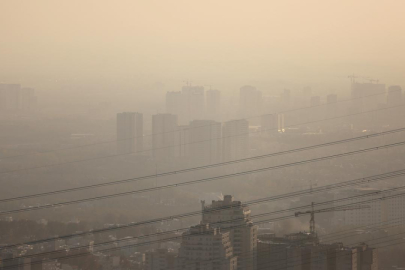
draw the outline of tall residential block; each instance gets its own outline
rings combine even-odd
[[[170,270],[176,270],[177,268],[177,263],[176,265],[177,257],[177,253],[171,250],[170,250],[162,248],[156,250],[148,251],[145,253],[144,262],[144,270],[163,270],[161,269]]]
[[[204,164],[210,164],[217,163],[221,161],[221,145],[222,141],[221,134],[221,123],[210,120],[195,120],[190,122],[189,129],[189,153],[191,160],[201,165]]]
[[[218,90],[207,90],[206,93],[206,114],[208,119],[213,120],[219,121],[221,119],[220,116],[221,110],[220,112],[221,100],[221,92]]]
[[[117,125],[116,123],[117,131],[117,154],[127,154],[135,152],[141,152],[143,149],[143,117],[142,113],[130,112],[117,113]]]
[[[229,161],[243,158],[248,157],[249,153],[249,121],[242,119],[240,120],[234,120],[225,122],[223,126],[222,137],[223,137],[222,142],[223,152],[222,150],[223,161]]]
[[[241,117],[249,117],[256,116],[260,115],[261,111],[262,101],[262,95],[261,91],[257,90],[254,86],[247,85],[240,88],[239,103],[239,109]]]
[[[213,227],[220,228],[222,232],[229,232],[234,255],[238,257],[238,270],[256,270],[257,242],[257,226],[254,225],[251,219],[251,211],[248,206],[243,204],[239,201],[234,201],[232,196],[226,195],[223,200],[213,201],[211,205],[207,206],[206,207],[203,201],[202,223],[206,224],[209,223]]]
[[[153,156],[155,160],[169,159],[176,156],[176,146],[177,148],[176,139],[177,123],[178,119],[176,115],[170,114],[158,114],[152,116],[152,146]]]
[[[238,259],[233,253],[233,248],[232,246],[230,232],[224,232],[219,228],[210,227],[210,224],[205,224],[203,223],[199,225],[191,227],[188,232],[183,233],[181,246],[179,250],[178,261],[178,270],[238,270]]]

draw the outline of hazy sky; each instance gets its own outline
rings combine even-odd
[[[8,82],[15,81],[30,83],[46,79],[77,79],[91,82],[99,80],[125,80],[138,81],[148,78],[159,80],[179,80],[189,79],[207,83],[225,81],[293,79],[300,80],[307,77],[315,81],[318,73],[320,77],[341,77],[353,72],[382,79],[389,83],[400,83],[405,70],[405,0],[366,0],[362,1],[344,0],[265,0],[261,1],[219,0],[116,0],[0,0],[0,74],[0,80]]]

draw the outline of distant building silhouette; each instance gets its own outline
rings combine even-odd
[[[173,114],[178,116],[178,123],[182,125],[187,124],[193,120],[200,120],[204,118],[205,96],[204,87],[187,85],[188,86],[183,86],[181,91],[173,92],[166,92],[166,113]]]
[[[143,150],[143,117],[142,113],[130,112],[117,113],[117,125],[116,123],[117,131],[117,154],[127,154],[135,152],[139,152]]]
[[[217,163],[221,161],[221,145],[222,141],[221,134],[221,123],[210,120],[195,120],[190,123],[189,136],[189,151],[191,159],[199,164],[208,164]]]
[[[176,156],[176,141],[177,121],[177,116],[172,114],[158,114],[152,116],[152,140],[153,156],[155,160],[159,160],[172,158]]]
[[[221,119],[220,116],[221,96],[221,92],[218,90],[207,90],[206,93],[206,114],[208,118],[208,119],[213,120],[219,121]]]
[[[236,120],[228,121],[223,124],[223,129],[222,134],[223,138],[222,143],[223,151],[222,153],[224,161],[228,161],[247,157],[249,154],[249,122],[243,119],[241,120]]]
[[[240,116],[244,118],[249,117],[256,116],[260,115],[261,111],[262,99],[262,95],[261,91],[257,90],[254,86],[247,85],[240,88],[239,103]]]
[[[31,111],[35,109],[37,104],[37,99],[35,95],[35,90],[32,88],[21,88],[21,84],[0,84],[0,111]]]
[[[163,270],[161,269],[170,270],[176,270],[177,253],[176,253],[171,250],[165,249],[166,248],[162,248],[157,250],[147,251],[145,254],[144,270]]]
[[[221,232],[230,232],[230,237],[233,248],[234,255],[238,256],[238,270],[256,270],[257,242],[257,226],[253,225],[251,218],[251,211],[248,206],[243,204],[239,201],[234,201],[232,195],[225,195],[224,200],[212,201],[212,204],[208,206],[203,206],[203,217],[202,224],[211,224],[212,227],[221,228]]]
[[[353,82],[351,85],[351,91],[352,105],[353,111],[358,112],[376,109],[380,104],[385,104],[385,95],[384,97],[385,89],[385,84],[369,83],[363,83]]]
[[[182,94],[184,97],[186,109],[186,110],[187,121],[200,120],[204,118],[204,108],[205,100],[204,87],[200,86],[183,86],[182,90]]]
[[[181,246],[179,250],[178,261],[178,270],[237,270],[238,259],[233,253],[233,248],[230,237],[230,232],[224,232],[219,228],[210,227],[210,224],[205,224],[204,223],[191,227],[188,232],[183,233]]]
[[[181,91],[172,91],[166,93],[166,113],[176,115],[180,118],[185,116],[185,101]],[[181,119],[177,119],[181,122]]]

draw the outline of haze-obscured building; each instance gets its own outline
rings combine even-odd
[[[217,163],[221,161],[221,145],[222,141],[221,134],[221,123],[210,120],[195,120],[190,122],[188,134],[189,134],[189,153],[191,160],[199,164],[210,164]]]
[[[230,232],[230,237],[234,255],[238,256],[238,270],[256,270],[257,242],[257,226],[254,225],[251,219],[251,211],[248,206],[243,204],[239,201],[234,201],[232,195],[225,195],[223,200],[212,201],[212,204],[207,206],[203,205],[203,211],[202,224],[209,224],[215,228],[220,228],[222,232]]]
[[[138,152],[139,153],[143,151],[143,116],[141,113],[133,112],[125,112],[117,114],[116,126],[117,130],[117,154],[126,154]]]
[[[176,137],[176,133],[178,129],[177,124],[177,115],[169,114],[158,114],[152,116],[152,146],[153,158],[156,160],[166,160],[172,158],[176,156],[176,150],[177,146]]]
[[[224,232],[221,228],[213,227],[209,224],[202,223],[198,225],[191,227],[188,232],[183,233],[181,246],[179,250],[178,261],[178,270],[237,270],[238,261],[237,257],[233,254],[233,248],[231,240],[231,232]]]

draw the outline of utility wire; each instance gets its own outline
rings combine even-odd
[[[206,178],[184,182],[175,184],[171,184],[162,186],[143,189],[107,195],[99,196],[88,198],[64,202],[60,202],[52,204],[48,204],[29,208],[23,208],[4,211],[0,211],[0,215],[5,215],[36,210],[53,208],[68,205],[111,198],[124,196],[128,195],[137,194],[159,190],[174,188],[207,182],[239,176],[263,172],[271,170],[280,169],[294,166],[301,165],[327,160],[338,158],[374,151],[405,145],[405,141],[395,143],[353,151],[311,159],[296,162],[273,166],[257,169],[230,174]]]
[[[348,99],[340,100],[336,102],[332,103],[325,103],[313,106],[310,106],[293,109],[282,111],[245,118],[237,119],[238,120],[247,120],[253,118],[257,118],[268,115],[274,115],[303,110],[315,108],[349,101],[361,99],[365,99],[369,97],[372,97],[381,95],[385,95],[387,93],[378,93],[380,94],[375,94],[362,97]],[[51,150],[47,151],[36,152],[25,154],[10,156],[0,158],[0,160],[19,157],[32,155],[39,154],[56,152],[66,150],[76,149],[91,146],[110,143],[140,138],[140,136],[136,136],[134,137],[117,140],[105,141],[88,144],[77,146]],[[157,135],[161,135],[169,133],[177,132],[177,130],[168,131],[150,134],[142,135],[142,137],[145,137]],[[213,124],[206,125],[195,127],[190,127],[183,130],[188,130],[196,128],[200,128],[204,127],[213,126]],[[394,91],[400,91],[399,89]],[[215,123],[216,126],[219,123]]]
[[[318,187],[311,190],[309,189],[301,191],[297,191],[279,195],[262,198],[245,202],[244,205],[254,205],[274,201],[301,196],[308,194],[315,194],[321,192],[325,192],[330,190],[370,183],[397,177],[405,175],[405,169],[403,170],[393,171],[382,174],[350,180],[339,183]],[[3,246],[2,249],[13,248],[22,245],[30,245],[57,240],[58,239],[65,239],[99,233],[116,230],[131,228],[144,225],[148,225],[161,222],[201,215],[201,211],[195,211],[191,212],[154,219],[138,222],[134,222],[127,224],[114,227],[94,230],[50,238],[37,240],[29,242]],[[206,213],[216,212],[231,208],[233,206],[222,206],[208,209],[204,209]]]
[[[357,137],[334,141],[326,143],[320,144],[299,148],[251,157],[224,162],[189,168],[173,171],[138,177],[115,181],[106,182],[102,183],[84,186],[53,191],[21,196],[10,198],[0,199],[0,203],[12,201],[39,197],[52,195],[89,189],[102,187],[149,179],[168,176],[176,175],[189,172],[234,164],[249,161],[272,157],[294,153],[304,151],[351,142],[355,141],[368,139],[405,131],[405,128],[400,128],[398,129],[390,130],[382,132]]]
[[[135,237],[126,238],[122,239],[105,242],[93,245],[93,247],[119,243],[132,240],[138,240],[146,238],[155,237],[160,237],[169,234],[169,235],[188,230],[188,228],[181,229],[163,232],[156,233]],[[405,193],[401,193],[397,194],[391,195],[381,198],[377,198],[345,204],[317,210],[328,211],[339,210],[343,207],[346,207],[356,205],[361,205],[377,201],[383,200],[387,200],[395,198],[404,196]],[[334,200],[318,203],[314,204],[317,206],[350,200],[371,196],[380,195],[386,193],[397,191],[405,188],[405,186],[397,188],[365,194]],[[256,214],[254,218],[294,211],[311,207],[311,205],[304,206],[280,210],[275,211],[257,215]],[[282,220],[286,218],[290,218],[295,217],[294,213],[293,215],[289,215],[265,220],[261,220],[255,223],[257,224],[266,222]],[[51,252],[46,252],[23,256],[17,258],[25,258],[34,257],[40,255],[51,255],[55,253],[60,253],[60,251],[49,251]],[[212,224],[214,227],[219,224],[233,223],[235,222],[244,221],[244,217],[240,219],[236,219],[219,222]],[[226,227],[227,230],[242,227],[246,225],[244,224],[237,225]],[[87,245],[78,247],[76,247],[69,250],[80,250],[87,247]],[[168,239],[159,239],[164,242],[167,241],[172,241],[172,238]],[[146,244],[150,242],[142,242],[142,245]],[[208,233],[201,233],[202,236]]]
[[[108,248],[103,250],[99,250],[96,252],[100,252],[102,253],[108,251],[112,251],[119,250],[132,247],[140,246],[148,244],[159,243],[163,240],[159,239],[152,241],[139,243],[131,245],[120,247]],[[92,254],[91,252],[87,252],[83,253],[72,255],[57,257],[50,260],[48,261],[52,261],[56,259],[66,259],[84,256]],[[178,237],[173,237],[169,239],[165,239],[162,241],[173,241],[182,239],[182,236],[176,236]],[[285,216],[274,219],[271,221],[278,220],[282,220],[293,217],[295,216]],[[268,220],[264,220],[266,221],[261,221],[255,223],[257,224],[266,223],[270,221]],[[31,264],[42,263],[42,261],[35,261],[37,262],[25,263],[27,264]],[[233,227],[229,227],[226,229],[233,229],[239,227],[241,225]],[[19,256],[21,257],[12,258],[14,259],[18,259],[25,258],[25,256]],[[41,253],[37,254],[36,255],[36,256],[41,255]],[[21,266],[25,264],[17,264]],[[200,235],[198,234],[193,234],[196,235]],[[8,259],[8,260],[12,260],[13,259]]]
[[[117,154],[91,158],[59,163],[40,166],[28,168],[25,168],[0,172],[0,174],[5,174],[18,172],[23,171],[27,171],[37,169],[53,167],[61,165],[72,164],[76,163],[109,158],[125,155],[129,155],[143,152],[147,152],[155,150],[167,149],[170,148],[180,146],[195,144],[212,141],[213,140],[217,140],[230,138],[234,137],[245,136],[254,133],[261,133],[266,131],[277,130],[273,128],[271,129],[267,129],[259,131],[253,131],[232,135],[213,138],[192,142],[161,147],[156,148],[152,148],[145,150],[130,152],[132,153]],[[359,115],[372,112],[381,111],[394,108],[405,106],[405,103],[400,105],[394,106],[376,109],[377,110],[371,110],[352,114],[348,114],[341,116],[306,122],[293,125],[285,126],[286,128],[323,122],[327,120],[333,120],[347,117],[352,116]]]

